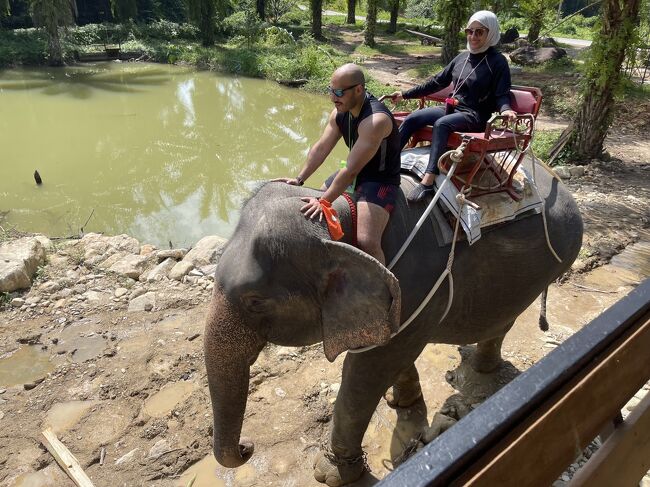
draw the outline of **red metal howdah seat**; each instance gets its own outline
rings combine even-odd
[[[541,90],[535,87],[511,86],[511,107],[518,115],[516,122],[508,124],[508,118],[500,115],[493,115],[488,122],[484,132],[476,133],[467,133],[455,132],[450,135],[447,145],[451,150],[459,147],[464,139],[468,141],[468,146],[452,180],[458,188],[470,188],[473,196],[484,194],[505,191],[517,202],[521,197],[512,186],[512,180],[532,139],[535,120],[541,106],[542,96]],[[450,86],[419,99],[419,109],[424,108],[432,102],[443,103],[454,89]],[[430,144],[432,136],[432,127],[428,126],[420,129],[412,135],[407,147],[413,147],[421,143]],[[399,126],[410,112],[394,112],[396,120]],[[447,158],[441,162],[441,172],[447,172],[452,162]]]

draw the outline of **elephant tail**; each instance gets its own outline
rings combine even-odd
[[[540,309],[539,326],[542,331],[546,332],[549,328],[549,324],[546,317],[546,306],[548,290],[548,285],[542,292],[540,298]]]

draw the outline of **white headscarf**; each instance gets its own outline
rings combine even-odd
[[[489,47],[497,45],[500,39],[499,23],[495,14],[490,11],[482,10],[473,14],[470,18],[466,27],[468,27],[475,21],[477,21],[489,30],[487,36],[487,40],[480,49],[472,49],[468,40],[467,44],[467,49],[473,54],[477,54],[486,51]]]

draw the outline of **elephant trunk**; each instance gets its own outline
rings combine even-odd
[[[216,460],[225,467],[235,468],[245,463],[253,453],[253,443],[240,437],[248,393],[250,365],[254,362],[265,343],[257,334],[245,326],[240,315],[224,295],[215,288],[206,324],[204,346],[206,366],[214,418],[213,431],[213,449]]]

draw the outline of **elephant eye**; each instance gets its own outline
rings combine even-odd
[[[243,305],[249,312],[254,313],[262,313],[268,310],[270,305],[270,299],[261,296],[256,294],[250,294],[242,297],[242,301]]]

